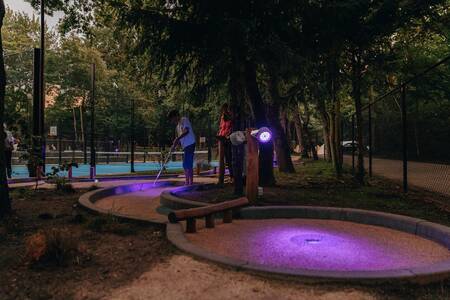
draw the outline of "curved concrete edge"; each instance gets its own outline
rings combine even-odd
[[[174,210],[194,208],[201,207],[209,205],[208,203],[189,200],[176,196],[176,193],[180,192],[189,191],[196,189],[202,186],[211,186],[215,184],[197,184],[190,186],[183,186],[175,188],[169,191],[162,191],[160,198],[160,203],[164,206]]]
[[[432,240],[444,246],[450,250],[450,228],[439,224],[434,223],[421,219],[405,216],[375,211],[347,208],[320,207],[298,206],[272,206],[268,207],[250,207],[241,209],[238,214],[239,218],[247,219],[293,218],[325,219],[346,221],[370,225],[385,227],[401,231],[420,236],[424,238]]]
[[[145,183],[140,183],[120,185],[120,186],[104,188],[88,192],[80,196],[78,200],[79,204],[85,208],[95,213],[100,214],[112,215],[122,220],[132,221],[136,221],[142,223],[164,224],[167,222],[161,222],[161,221],[150,218],[141,217],[133,215],[129,215],[101,208],[95,205],[95,201],[96,202],[106,197],[134,192],[141,191],[153,188],[158,188],[173,185],[175,182],[167,181],[163,181],[154,185],[153,182]]]
[[[256,264],[215,254],[190,242],[186,237],[181,224],[167,224],[167,238],[179,249],[199,258],[208,260],[223,265],[252,272],[261,275],[288,278],[299,278],[306,280],[332,282],[353,282],[373,284],[390,281],[409,282],[423,284],[442,280],[450,277],[450,260],[423,267],[393,270],[373,271],[329,271],[279,268]],[[450,235],[450,228],[423,220],[404,216],[365,210],[340,208],[295,206],[291,207],[271,206],[273,207],[252,207],[244,208],[239,211],[238,216],[243,219],[298,218],[338,220],[385,227],[417,235],[434,241],[450,249],[448,242]]]

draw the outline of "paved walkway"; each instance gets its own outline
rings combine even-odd
[[[450,165],[426,163],[409,161],[408,164],[408,183],[413,186],[435,192],[450,196]],[[402,181],[403,177],[403,162],[400,160],[394,160],[377,158],[373,158],[373,173],[396,181]],[[349,165],[353,164],[351,155],[344,155],[344,162]],[[368,168],[368,158],[365,158],[365,167]],[[355,159],[355,165],[356,163],[356,157]]]

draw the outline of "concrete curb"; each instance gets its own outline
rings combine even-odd
[[[199,207],[207,206],[210,204],[208,203],[189,200],[176,196],[176,193],[180,192],[189,191],[196,189],[202,186],[211,186],[215,184],[197,184],[199,185],[185,186],[178,187],[169,191],[164,191],[161,193],[160,200],[161,205],[174,210],[194,208]]]
[[[425,267],[378,271],[326,271],[299,269],[288,269],[265,266],[218,255],[192,244],[186,237],[181,224],[167,224],[167,237],[176,247],[194,256],[225,265],[259,274],[285,278],[290,277],[316,281],[339,282],[377,283],[397,281],[418,283],[422,284],[445,279],[450,277],[450,260]],[[243,219],[296,218],[338,220],[384,227],[420,236],[434,241],[450,249],[450,228],[420,219],[380,212],[355,209],[322,207],[313,207],[297,206],[291,207],[273,206],[271,207],[250,207],[241,209],[237,216]]]
[[[167,222],[161,222],[161,221],[150,218],[141,217],[133,215],[129,215],[118,212],[116,212],[101,208],[94,204],[101,199],[111,196],[146,190],[148,189],[161,187],[170,186],[175,182],[165,181],[157,183],[155,186],[152,181],[148,183],[128,184],[122,185],[114,187],[110,187],[96,190],[86,193],[81,196],[78,201],[80,205],[89,210],[95,213],[102,214],[112,215],[118,218],[123,220],[127,220],[136,221],[140,223],[145,223],[164,224]]]

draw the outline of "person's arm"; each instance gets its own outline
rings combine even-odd
[[[172,150],[174,150],[178,144],[179,144],[181,139],[190,133],[189,132],[190,129],[187,125],[186,127],[183,121],[183,131],[181,135],[174,139],[172,147]]]

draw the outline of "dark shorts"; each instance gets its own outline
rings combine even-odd
[[[193,169],[194,160],[195,144],[195,143],[193,144],[188,146],[183,149],[184,153],[183,160],[183,168],[186,169]]]

